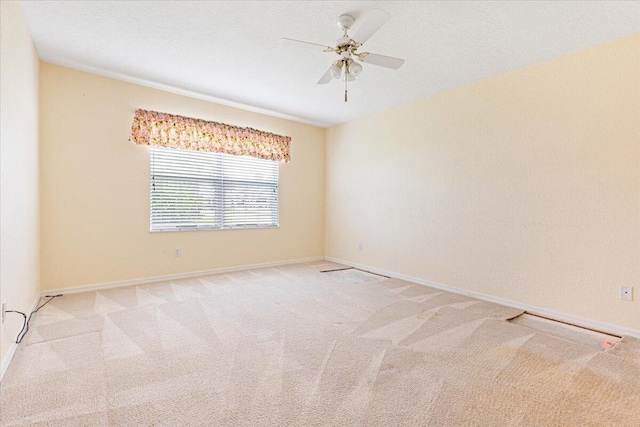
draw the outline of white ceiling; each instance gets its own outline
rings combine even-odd
[[[36,47],[43,61],[201,97],[223,103],[322,126],[329,126],[569,53],[640,31],[640,2],[584,1],[517,2],[321,1],[296,2],[262,1],[253,2],[143,1],[22,1],[23,6]],[[337,55],[278,45],[278,38],[285,37],[332,45],[341,33],[335,22],[340,13],[349,13],[357,19],[370,8],[382,8],[391,14],[390,21],[359,50],[406,58],[404,66],[396,71],[365,64],[363,73],[349,88],[349,103],[343,103],[343,85],[339,80],[323,86],[315,84]]]

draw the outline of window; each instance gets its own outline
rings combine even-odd
[[[165,231],[273,227],[278,227],[278,161],[250,157],[208,152],[182,150],[159,147],[151,147],[150,232]]]

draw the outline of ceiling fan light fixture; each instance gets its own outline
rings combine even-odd
[[[329,70],[332,78],[337,79],[338,79],[341,77],[342,71],[342,67],[340,66],[336,63],[335,63],[333,64],[332,64]]]
[[[348,70],[349,74],[353,77],[356,77],[361,74],[363,68],[360,64],[355,62],[351,62],[348,66]]]

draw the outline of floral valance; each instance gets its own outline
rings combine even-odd
[[[132,125],[131,136],[131,141],[137,144],[201,151],[218,152],[236,155],[246,155],[258,158],[288,162],[290,158],[290,137],[278,135],[272,133],[210,121],[139,109],[135,113]]]

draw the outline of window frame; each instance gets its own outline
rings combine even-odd
[[[275,160],[269,160],[246,156],[237,156],[224,153],[206,152],[151,146],[149,152],[149,233],[196,231],[250,229],[276,229],[280,227],[280,162]],[[222,184],[220,188],[220,178],[212,177],[208,180],[201,179],[205,186],[208,182],[213,185],[215,197],[222,195],[222,200],[214,202],[222,215],[222,219],[212,224],[192,225],[173,225],[159,224],[154,228],[154,191],[155,177],[154,160],[155,149],[167,153],[173,150],[180,152],[186,152],[190,155],[196,156],[200,154],[218,157],[218,161],[222,164],[220,173]],[[225,180],[224,157],[230,157],[236,162],[240,158],[246,158],[251,162],[264,162],[275,167],[275,179],[272,183],[275,193],[275,203],[270,203],[268,207],[270,210],[275,205],[275,211],[271,215],[273,222],[266,224],[235,224],[225,223],[224,214],[225,210],[224,187]],[[262,184],[269,185],[269,181],[263,181]],[[238,172],[237,167],[229,169]],[[232,189],[240,188],[231,186]],[[226,181],[234,181],[230,179]]]

